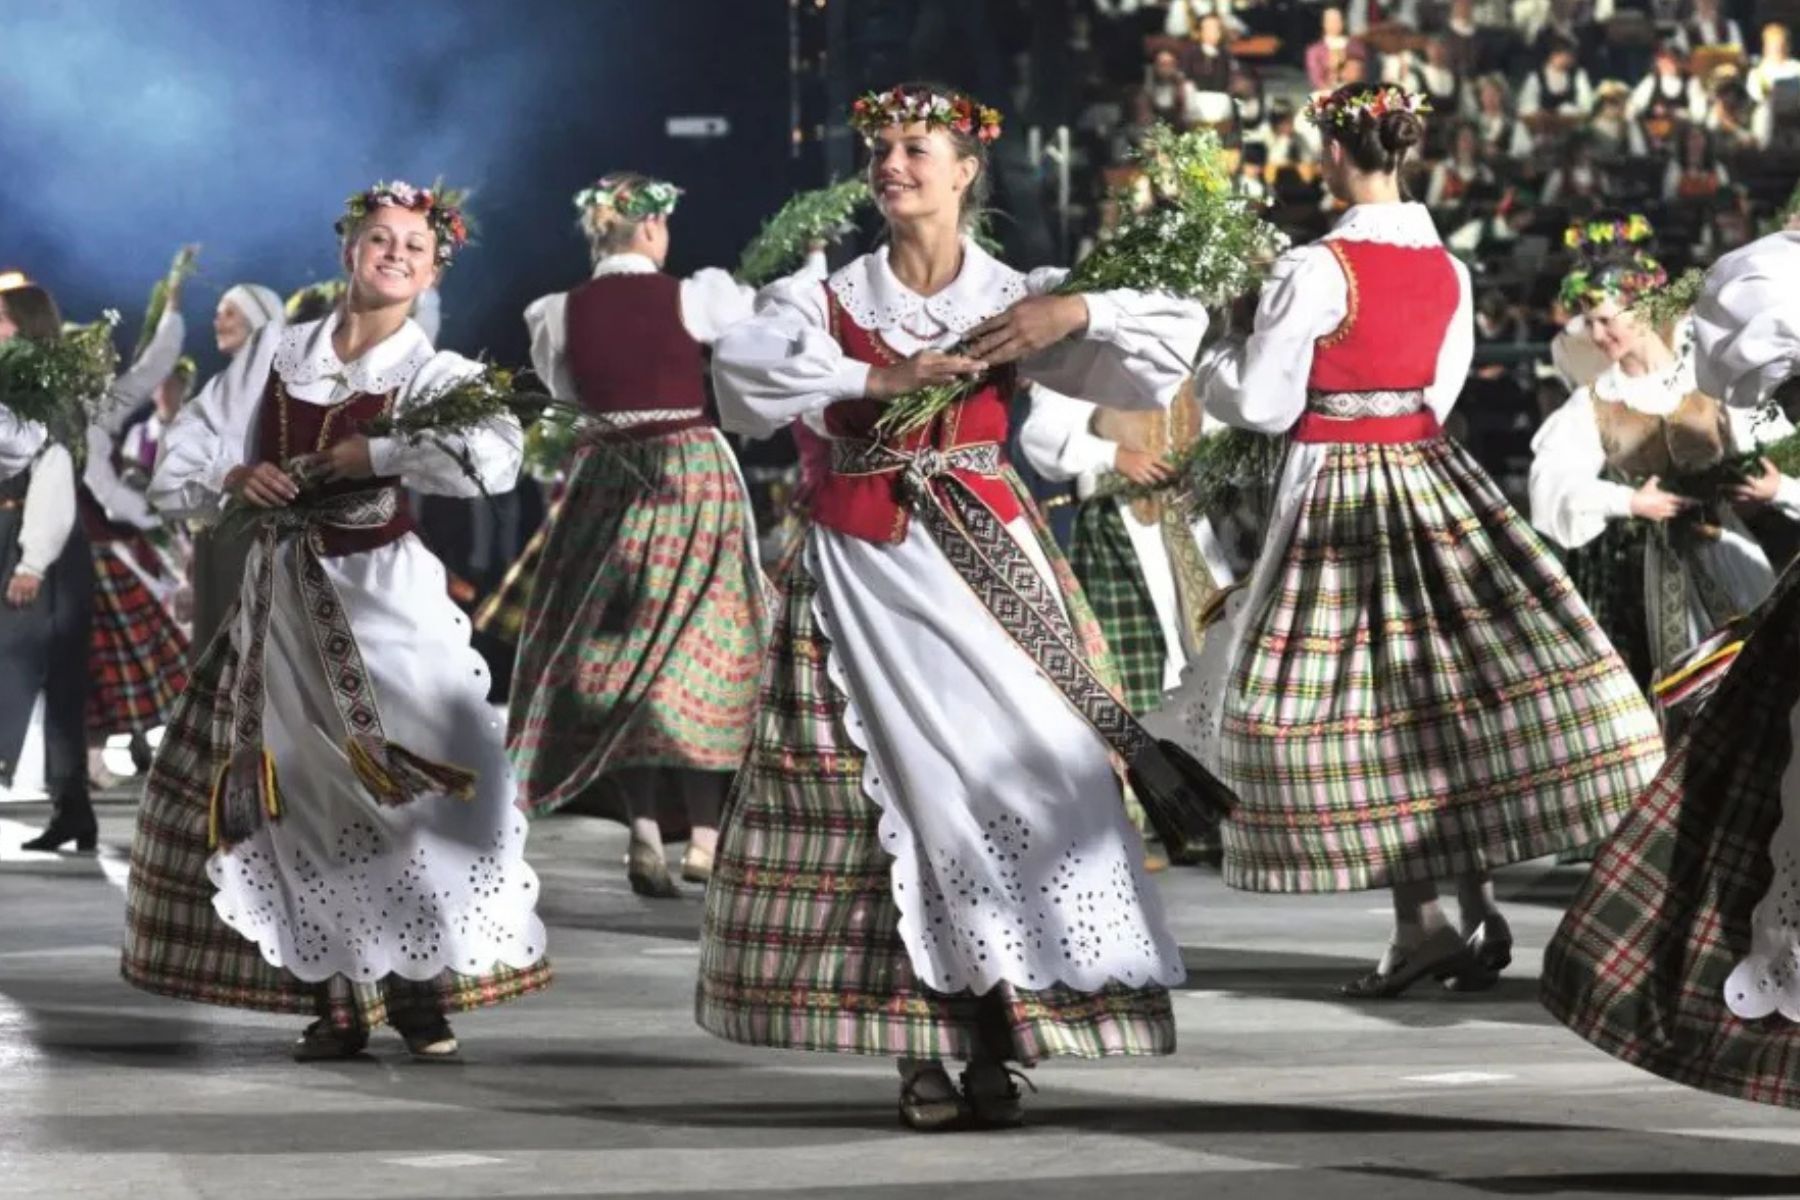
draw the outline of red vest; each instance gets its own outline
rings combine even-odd
[[[259,413],[258,454],[260,461],[282,464],[299,456],[322,451],[352,435],[362,432],[367,424],[388,410],[394,396],[359,393],[331,406],[315,404],[290,398],[278,374],[271,371]],[[415,528],[407,496],[398,477],[379,477],[367,480],[346,480],[307,489],[310,498],[322,498],[387,487],[399,488],[399,507],[394,519],[384,525],[365,529],[339,529],[326,526],[321,529],[324,556],[336,557],[369,551],[395,542]]]
[[[678,410],[693,414],[661,422],[632,425],[631,437],[653,436],[683,429],[706,427],[703,348],[687,331],[681,319],[680,280],[660,272],[598,276],[568,293],[565,312],[567,362],[583,406],[596,413],[640,412],[647,410]]]
[[[1332,393],[1421,390],[1434,383],[1439,353],[1459,302],[1459,284],[1448,253],[1440,247],[1406,247],[1377,242],[1328,239],[1322,242],[1336,256],[1348,286],[1348,313],[1335,331],[1316,342],[1308,385],[1310,391]]]
[[[877,473],[843,474],[834,467],[821,478],[812,500],[812,519],[819,525],[870,541],[900,543],[907,534],[909,512],[899,493],[901,474],[897,469]],[[900,440],[893,448],[907,453],[930,447],[943,451],[985,445],[1004,447],[1008,432],[1013,373],[1005,369],[931,423]],[[876,334],[862,329],[844,313],[835,297],[826,289],[831,333],[852,360],[879,366],[891,365],[904,359]],[[857,399],[834,403],[825,410],[825,425],[830,439],[865,441],[887,406],[879,400]],[[1016,495],[1004,477],[956,469],[951,472],[1003,523],[1017,519],[1024,512]]]

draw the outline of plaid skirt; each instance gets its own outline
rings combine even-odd
[[[1661,764],[1663,748],[1657,721],[1632,677],[1599,629],[1557,561],[1463,449],[1444,438],[1417,444],[1302,447],[1322,455],[1322,465],[1302,497],[1289,544],[1267,549],[1278,557],[1268,591],[1251,612],[1223,707],[1221,767],[1240,802],[1225,828],[1225,880],[1234,887],[1262,891],[1345,891],[1449,877],[1581,846],[1608,833]]]
[[[827,676],[827,647],[813,615],[817,585],[801,557],[790,561],[761,688],[750,752],[728,799],[712,881],[707,892],[695,1016],[704,1029],[726,1040],[766,1047],[923,1058],[965,1058],[1003,1035],[1010,1040],[1010,1057],[1027,1064],[1049,1057],[1171,1054],[1176,1035],[1168,992],[1158,987],[1135,989],[1115,985],[1093,994],[1060,987],[1034,992],[1002,985],[986,996],[936,994],[918,983],[898,930],[900,913],[892,898],[889,855],[879,843],[880,809],[862,793],[863,757],[844,725],[845,704]],[[1039,536],[1069,598],[1071,616],[1105,677],[1110,671],[1093,619],[1080,600],[1065,560],[1040,525]]]
[[[1591,1043],[1629,1063],[1682,1084],[1763,1103],[1800,1107],[1800,1025],[1777,1016],[1756,1020],[1739,1019],[1725,1005],[1725,981],[1751,948],[1751,915],[1774,878],[1768,849],[1783,815],[1782,779],[1794,756],[1792,725],[1800,694],[1800,571],[1789,568],[1771,599],[1752,618],[1753,633],[1721,685],[1688,727],[1658,776],[1603,846],[1578,896],[1546,949],[1541,998],[1549,1012]]]
[[[1102,631],[1121,679],[1124,700],[1134,714],[1155,710],[1162,697],[1167,647],[1155,606],[1117,502],[1109,497],[1082,502],[1077,511],[1068,559]]]
[[[168,722],[176,701],[188,683],[189,642],[168,611],[122,557],[130,551],[126,543],[94,544],[95,577],[89,659],[90,685],[87,723],[91,734],[146,733]]]
[[[515,674],[508,736],[528,811],[540,816],[593,792],[609,770],[650,767],[726,771],[736,769],[748,744],[767,634],[765,585],[753,562],[748,505],[728,447],[714,430],[694,430],[577,453],[566,494],[549,531],[524,624]],[[650,485],[619,464],[614,454],[624,455]]]
[[[213,783],[229,752],[229,721],[214,722],[215,708],[231,704],[225,681],[236,674],[237,652],[229,636],[217,637],[202,657],[175,710],[152,765],[137,814],[126,899],[126,937],[121,970],[126,982],[147,991],[180,999],[232,1007],[323,1016],[339,1028],[371,1028],[405,1013],[455,1012],[497,1004],[545,988],[552,979],[548,959],[522,971],[508,968],[477,976],[447,972],[432,981],[414,982],[395,976],[368,983],[350,983],[341,976],[326,984],[308,983],[266,962],[256,945],[226,925],[213,909],[214,886],[207,873],[209,804]],[[305,804],[303,795],[288,802]]]
[[[551,531],[561,506],[560,500],[551,506],[544,522],[534,533],[515,562],[510,566],[499,587],[479,608],[473,618],[473,629],[508,646],[517,647],[528,616],[532,589],[537,578]]]

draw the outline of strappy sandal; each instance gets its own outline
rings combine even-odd
[[[447,1019],[440,1015],[432,1019],[416,1024],[396,1025],[396,1030],[402,1037],[413,1059],[420,1062],[441,1063],[460,1061],[460,1045]]]
[[[366,1050],[368,1039],[367,1030],[355,1030],[332,1026],[326,1019],[320,1018],[309,1025],[293,1046],[292,1052],[294,1060],[301,1063],[341,1060],[358,1056]]]
[[[1034,1095],[1038,1089],[1023,1072],[1003,1064],[972,1064],[962,1072],[960,1082],[977,1127],[987,1129],[1006,1129],[1021,1127],[1025,1122],[1022,1094],[1018,1085],[1022,1082]],[[998,1089],[988,1086],[990,1081],[1004,1085]]]
[[[941,1065],[933,1065],[914,1071],[903,1079],[899,1100],[899,1116],[901,1123],[910,1129],[921,1132],[941,1132],[966,1127],[972,1116],[970,1104],[957,1089]],[[918,1089],[919,1082],[935,1074],[941,1082],[945,1096],[923,1096]]]
[[[1407,953],[1388,973],[1377,969],[1342,987],[1341,994],[1352,999],[1384,999],[1398,997],[1418,981],[1429,976],[1442,981],[1471,972],[1477,967],[1476,959],[1468,944],[1455,929],[1444,927]]]
[[[714,852],[690,844],[682,857],[680,877],[685,881],[705,886],[710,880],[714,867]]]
[[[1501,924],[1501,932],[1489,936],[1489,922],[1483,921],[1468,937],[1466,942],[1475,963],[1471,969],[1446,981],[1445,985],[1448,990],[1464,992],[1484,991],[1493,987],[1504,970],[1512,964],[1514,944],[1511,929]]]
[[[628,879],[633,891],[641,896],[657,899],[679,899],[682,893],[671,876],[662,849],[634,840],[630,846],[628,857]]]

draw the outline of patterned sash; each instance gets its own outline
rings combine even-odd
[[[1058,598],[1003,525],[956,472],[998,475],[998,447],[990,444],[942,451],[927,448],[911,454],[876,442],[834,441],[834,465],[900,473],[900,492],[957,572],[1001,627],[1032,659],[1075,710],[1123,760],[1155,829],[1173,853],[1209,834],[1230,794],[1182,751],[1154,738],[1093,672]]]
[[[284,541],[288,543],[307,621],[346,736],[344,749],[358,779],[383,806],[399,806],[426,794],[441,793],[472,799],[476,775],[463,768],[433,762],[387,740],[377,706],[374,687],[340,596],[323,564],[325,530],[373,530],[389,524],[399,515],[399,490],[388,487],[359,491],[258,514],[262,517],[249,556],[248,638],[224,682],[230,701],[215,717],[213,745],[226,741],[232,749],[216,777],[210,806],[209,847],[226,849],[250,836],[267,820],[280,819],[282,804],[273,758],[263,741],[266,648],[273,599],[275,556]]]

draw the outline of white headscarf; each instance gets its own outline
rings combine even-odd
[[[1800,372],[1800,304],[1794,299],[1793,280],[1800,275],[1800,231],[1771,234],[1722,257],[1710,270],[1694,312],[1697,382],[1700,390],[1737,406],[1754,407],[1768,397],[1781,383]]]
[[[222,295],[221,303],[230,303],[244,316],[252,335],[266,324],[272,323],[278,328],[285,324],[285,311],[281,298],[271,289],[261,285],[245,283],[233,286]]]

